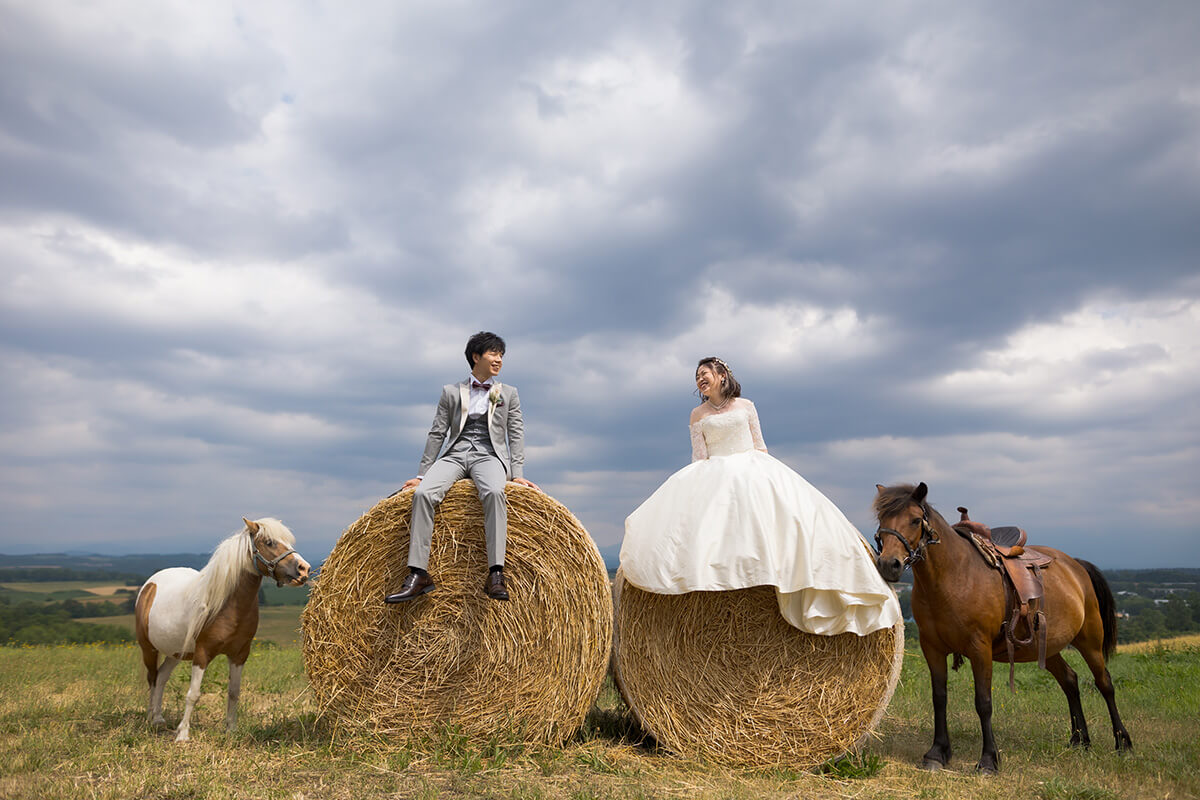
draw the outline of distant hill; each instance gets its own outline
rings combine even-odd
[[[182,553],[157,554],[106,555],[90,553],[50,553],[44,554],[9,555],[0,554],[0,580],[21,581],[110,578],[114,580],[143,580],[160,569],[176,566],[185,566],[199,569],[207,563],[211,554]]]
[[[81,553],[54,553],[15,556],[0,554],[0,583],[51,583],[65,581],[104,581],[136,587],[160,569],[181,566],[201,569],[212,555],[195,553],[108,555]],[[261,592],[263,603],[269,605],[303,605],[307,600],[311,586],[307,585],[299,589],[291,587],[277,587],[270,579],[264,580]],[[0,588],[0,597],[44,600],[50,594],[23,592]],[[86,591],[78,591],[79,596],[87,596]]]
[[[1200,568],[1156,568],[1152,569],[1116,569],[1102,570],[1109,582],[1138,582],[1159,584],[1186,583],[1195,583],[1200,580]]]

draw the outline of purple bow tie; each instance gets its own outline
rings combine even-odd
[[[472,381],[471,388],[475,389],[488,390],[492,388],[492,383],[481,383],[477,381]]]

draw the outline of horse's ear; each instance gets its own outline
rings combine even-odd
[[[247,529],[252,536],[257,534],[260,526],[257,522],[249,520],[243,517],[243,520]]]
[[[876,484],[877,492],[878,494],[882,494],[886,487],[884,485],[880,484]]]
[[[915,502],[920,503],[924,502],[928,492],[928,486],[922,481],[915,489],[912,494],[912,498]]]

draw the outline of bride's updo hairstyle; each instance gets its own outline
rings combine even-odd
[[[706,357],[699,361],[696,369],[697,373],[701,367],[708,366],[721,380],[723,395],[727,398],[736,398],[741,396],[741,386],[726,363],[718,357]],[[702,396],[702,400],[706,400],[707,396]]]

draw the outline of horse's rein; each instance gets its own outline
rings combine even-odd
[[[875,541],[879,552],[882,552],[883,544],[882,535],[892,535],[902,543],[908,555],[901,565],[901,569],[907,568],[924,559],[927,546],[940,543],[940,539],[933,530],[928,517],[928,507],[922,504],[922,531],[915,550],[909,543],[905,537],[896,530],[890,528],[878,527],[875,536]]]
[[[269,575],[276,580],[277,586],[282,586],[284,582],[275,573],[278,564],[289,555],[297,554],[297,551],[293,548],[287,550],[273,560],[269,560],[260,553],[255,546],[254,541],[254,536],[250,535],[248,541],[248,545],[250,553],[256,566],[260,563],[265,566]]]

